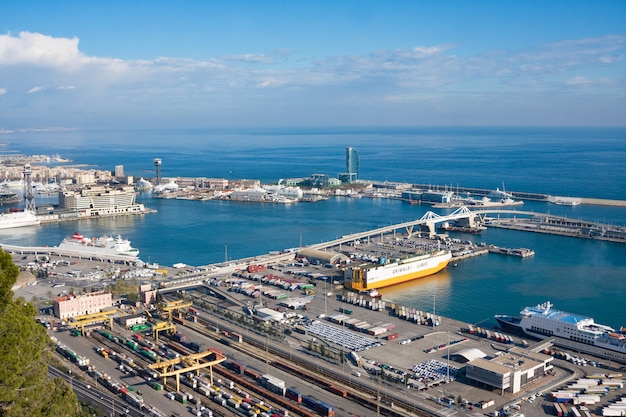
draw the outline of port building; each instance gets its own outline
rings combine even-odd
[[[488,389],[500,391],[503,395],[506,392],[515,394],[521,391],[531,383],[547,374],[552,368],[553,357],[548,355],[530,351],[523,348],[515,347],[492,359],[482,358],[483,357],[476,358],[467,363],[465,370],[467,379],[478,386]]]
[[[334,265],[342,262],[349,261],[349,258],[345,255],[332,251],[326,251],[315,249],[310,248],[306,248],[298,251],[298,257],[302,257],[306,258],[309,262],[313,263],[318,262],[322,264],[332,264]]]
[[[99,313],[104,309],[112,307],[112,295],[108,292],[95,292],[79,295],[68,295],[56,298],[54,301],[54,315],[60,319],[64,319],[88,314]]]

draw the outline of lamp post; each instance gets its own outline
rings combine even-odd
[[[328,295],[326,287],[327,278],[324,278],[324,310],[325,318],[327,315],[327,295]]]

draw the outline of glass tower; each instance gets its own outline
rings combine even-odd
[[[351,174],[357,179],[359,178],[359,155],[357,149],[350,147],[346,147],[346,173]]]

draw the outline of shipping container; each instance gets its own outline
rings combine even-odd
[[[183,404],[186,404],[188,400],[188,398],[186,394],[181,392],[175,392],[174,395],[176,400]]]
[[[152,387],[154,389],[158,391],[162,390],[163,388],[163,387],[159,382],[152,380],[148,382],[148,385]]]
[[[287,388],[285,392],[285,397],[286,397],[298,403],[302,403],[302,396],[298,391],[293,388]]]
[[[260,373],[248,367],[246,367],[246,369],[244,371],[244,375],[254,380],[256,380],[260,378]]]
[[[562,412],[561,408],[558,403],[557,405],[556,403],[554,404],[553,405],[555,413],[558,417],[562,417]]]
[[[330,391],[335,394],[343,397],[347,397],[347,393],[346,389],[343,388],[335,385],[331,385],[328,387],[329,391]]]
[[[325,417],[333,417],[335,413],[333,407],[328,404],[321,401],[317,401],[316,406],[315,404],[314,410],[320,414]]]

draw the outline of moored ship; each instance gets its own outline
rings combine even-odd
[[[0,193],[0,205],[5,204],[7,204],[16,203],[21,201],[21,197],[16,193],[8,192],[4,192]]]
[[[354,265],[350,265],[345,271],[344,276],[344,284],[346,288],[358,291],[367,291],[386,287],[421,278],[434,274],[446,268],[451,258],[451,251],[439,250],[424,254],[394,261],[389,263],[385,258],[381,258],[379,263],[370,263]]]
[[[523,308],[519,316],[498,315],[494,316],[503,330],[539,339],[554,338],[555,344],[575,348],[583,352],[594,354],[621,361],[626,361],[626,334],[608,326],[595,323],[593,318],[553,309],[550,301],[536,306]]]
[[[40,219],[31,211],[12,211],[0,214],[0,229],[4,229],[38,225],[40,224]]]
[[[70,237],[66,237],[57,248],[96,256],[99,255],[114,255],[123,256],[131,258],[136,258],[139,254],[139,250],[130,246],[130,241],[123,239],[119,235],[115,238],[106,235],[99,238],[85,238],[81,233],[75,233]]]

